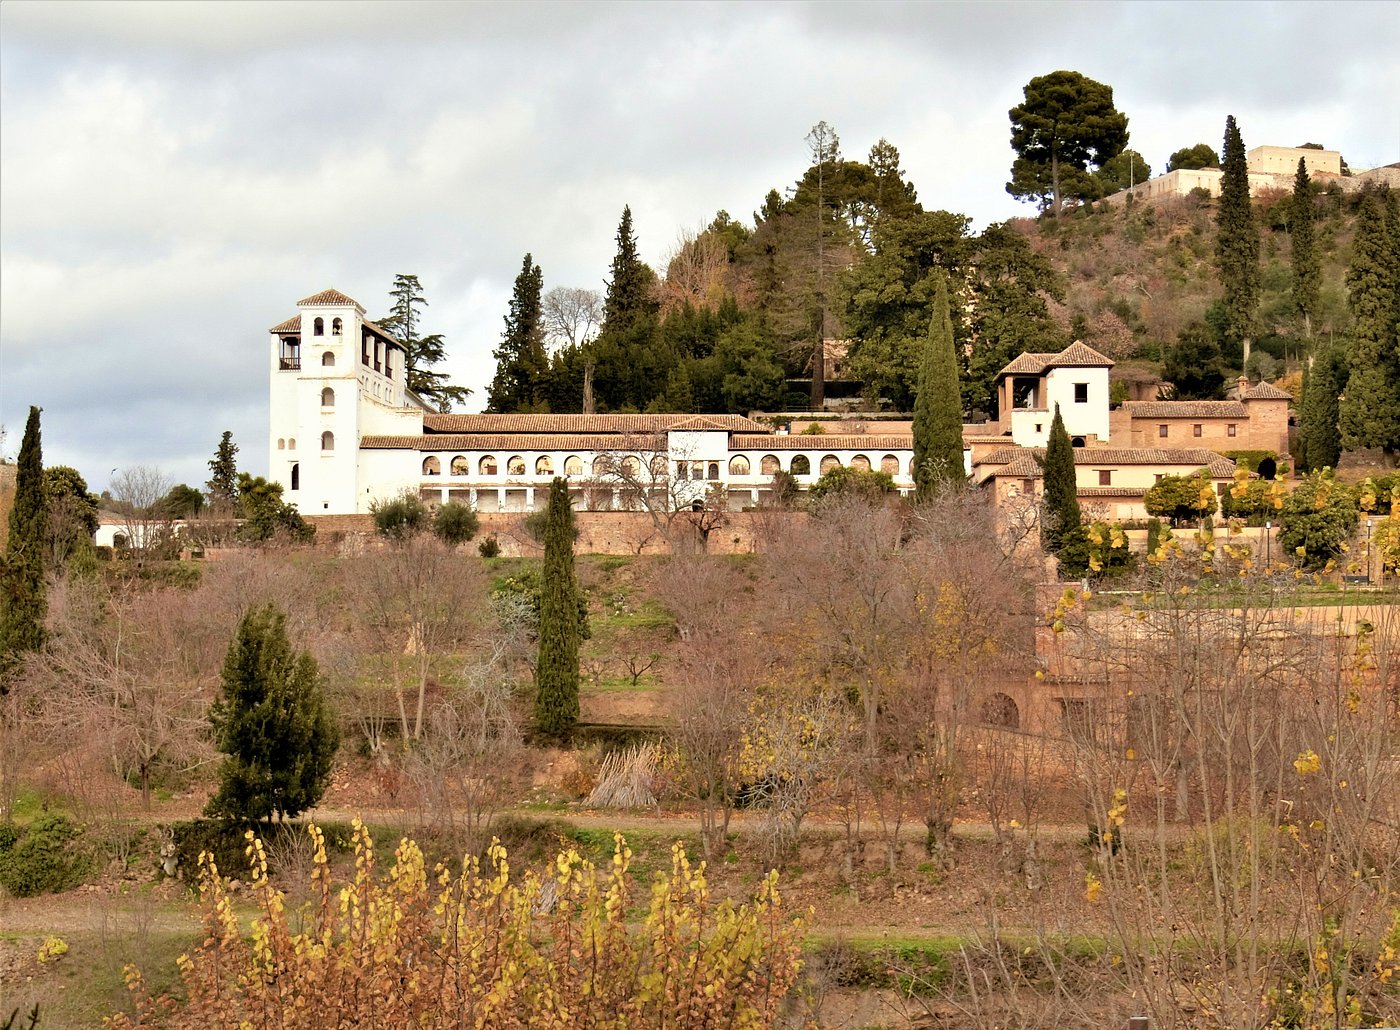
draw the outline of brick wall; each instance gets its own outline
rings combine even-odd
[[[645,512],[575,512],[579,532],[576,553],[631,555],[636,554],[662,554],[670,551],[666,535]],[[710,530],[704,543],[708,554],[744,554],[762,549],[765,539],[793,522],[807,519],[805,513],[765,512],[727,513],[720,525]],[[523,529],[524,513],[479,513],[481,529],[469,547],[474,548],[481,539],[495,535],[504,556],[538,556],[543,550]],[[368,515],[310,516],[306,520],[317,527],[317,543],[328,544],[345,534],[374,534],[373,518]],[[687,524],[688,515],[680,514],[668,529],[678,548],[698,539],[694,529]]]

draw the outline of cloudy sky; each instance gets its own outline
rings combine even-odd
[[[446,335],[451,375],[483,394],[513,278],[527,250],[543,268],[547,285],[602,287],[622,206],[631,204],[644,257],[662,264],[682,228],[699,228],[720,209],[748,219],[769,188],[792,184],[808,162],[803,136],[821,118],[837,128],[845,155],[861,158],[881,136],[895,144],[924,205],[969,213],[979,225],[1031,211],[1004,193],[1010,160],[1008,113],[1029,77],[1068,67],[1112,85],[1136,147],[1159,172],[1173,149],[1205,140],[1218,146],[1226,114],[1238,117],[1247,145],[1322,142],[1358,169],[1400,160],[1400,4],[1372,3],[591,4],[6,2],[0,5],[0,420],[10,432],[3,451],[16,453],[28,405],[42,405],[46,464],[73,464],[100,490],[116,467],[155,464],[174,480],[202,485],[221,430],[232,429],[246,471],[266,471],[266,329],[294,313],[297,299],[333,285],[381,316],[395,272],[418,273],[430,302],[424,329]]]

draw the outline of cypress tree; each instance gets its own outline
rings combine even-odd
[[[1251,206],[1246,153],[1240,132],[1232,115],[1227,117],[1223,155],[1221,196],[1218,211],[1217,257],[1222,281],[1227,338],[1241,343],[1244,360],[1248,359],[1258,309],[1260,286],[1259,257],[1259,237]]]
[[[238,495],[238,471],[235,459],[239,449],[233,442],[231,431],[224,430],[214,456],[208,463],[212,478],[205,483],[208,489],[211,506],[221,509],[232,505]]]
[[[1315,358],[1311,367],[1305,370],[1305,380],[1301,404],[1299,432],[1302,451],[1302,463],[1305,471],[1313,471],[1325,468],[1336,468],[1341,450],[1339,427],[1339,400],[1338,369],[1335,355],[1328,349]]]
[[[550,361],[545,349],[542,310],[543,277],[540,267],[532,262],[532,254],[526,253],[521,271],[516,278],[501,344],[493,353],[498,367],[488,391],[487,413],[509,413],[534,410],[540,405]]]
[[[1315,212],[1310,180],[1305,159],[1300,158],[1295,179],[1290,226],[1292,278],[1293,282],[1293,300],[1304,320],[1305,336],[1312,338],[1312,317],[1317,311],[1320,289],[1320,265],[1315,246]]]
[[[1077,498],[1077,486],[1072,443],[1064,425],[1057,403],[1043,463],[1043,500],[1044,522],[1042,529],[1042,546],[1045,551],[1056,555],[1077,536],[1080,530],[1082,518]]]
[[[961,393],[949,306],[946,276],[939,272],[937,281],[934,305],[921,365],[913,423],[914,474],[919,499],[928,498],[942,483],[959,483],[965,480],[963,452]]]
[[[323,694],[315,658],[292,648],[285,629],[285,615],[272,605],[245,614],[227,653],[222,672],[222,693],[209,712],[215,746],[227,756],[221,769],[219,789],[205,809],[208,815],[243,821],[293,817],[318,803],[326,788],[340,735]]]
[[[48,528],[46,492],[43,466],[39,407],[31,406],[18,458],[14,505],[9,515],[7,545],[0,568],[0,694],[8,692],[8,681],[24,653],[39,650],[45,642],[44,624],[47,608],[44,578],[44,549]]]
[[[574,570],[574,513],[564,480],[556,476],[551,484],[544,534],[544,558],[539,627],[539,646],[537,666],[536,724],[544,735],[562,738],[570,732],[579,717],[579,641],[578,588]]]
[[[1400,278],[1400,244],[1391,228],[1400,218],[1389,216],[1381,199],[1373,194],[1364,201],[1358,221],[1351,263],[1346,278],[1354,323],[1351,374],[1345,386],[1345,400],[1340,413],[1343,446],[1348,450],[1378,447],[1392,453],[1400,449],[1400,350],[1396,341],[1397,289]]]

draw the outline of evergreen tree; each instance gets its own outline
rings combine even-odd
[[[1301,404],[1299,432],[1303,471],[1313,471],[1325,468],[1336,468],[1341,450],[1339,426],[1339,392],[1337,360],[1331,350],[1327,350],[1315,357],[1311,367],[1306,369]]]
[[[1077,484],[1073,448],[1057,403],[1043,463],[1043,505],[1042,546],[1045,551],[1056,555],[1081,533],[1082,518],[1077,498]]]
[[[9,515],[7,544],[0,570],[0,694],[8,692],[8,681],[24,653],[39,650],[45,642],[44,624],[47,610],[44,576],[44,549],[48,528],[48,511],[42,453],[39,407],[31,406],[18,458],[14,505]]]
[[[230,505],[238,498],[238,473],[236,458],[239,448],[232,441],[232,432],[225,429],[213,458],[207,463],[211,473],[211,478],[206,484],[211,505],[216,508],[222,508]]]
[[[1316,251],[1314,224],[1315,218],[1314,201],[1305,159],[1300,158],[1295,180],[1290,223],[1291,257],[1294,303],[1304,318],[1305,336],[1312,338],[1312,319],[1318,308],[1320,289],[1320,261]]]
[[[564,480],[556,476],[551,484],[544,534],[543,584],[540,602],[538,661],[536,671],[536,722],[540,732],[553,737],[563,737],[571,731],[579,716],[579,591],[574,570],[574,513]]]
[[[316,661],[310,654],[293,650],[286,632],[285,615],[273,605],[249,612],[240,622],[223,665],[221,697],[211,706],[209,717],[216,747],[227,756],[220,772],[220,786],[205,810],[208,815],[245,821],[293,817],[318,803],[326,788],[339,738],[335,721],[323,694]]]
[[[594,383],[599,406],[611,410],[626,408],[638,410],[650,402],[657,387],[666,382],[675,362],[674,356],[657,339],[659,305],[652,293],[656,275],[639,257],[630,208],[625,206],[616,237],[617,247],[605,296],[603,320],[598,337],[587,348],[595,363]]]
[[[544,343],[545,334],[542,316],[543,276],[539,265],[533,264],[531,255],[526,253],[521,271],[516,278],[501,344],[493,353],[498,367],[488,391],[487,413],[510,413],[537,410],[545,399],[544,395],[550,364]]]
[[[949,306],[946,276],[938,273],[934,304],[923,355],[913,423],[914,474],[918,496],[925,500],[943,483],[959,483],[965,480],[962,431],[962,400]]]
[[[1400,345],[1396,339],[1400,281],[1400,232],[1392,232],[1400,216],[1389,217],[1381,198],[1375,195],[1365,198],[1358,221],[1352,259],[1346,278],[1354,324],[1354,343],[1350,363],[1352,371],[1345,387],[1345,400],[1340,411],[1342,443],[1347,450],[1378,447],[1392,453],[1400,449]]]
[[[1246,153],[1240,132],[1232,115],[1227,117],[1224,143],[1221,193],[1218,211],[1217,256],[1223,288],[1227,338],[1242,345],[1244,359],[1248,360],[1259,304],[1260,284],[1258,231],[1254,220],[1250,196]]]
[[[461,403],[471,394],[470,388],[449,385],[449,378],[445,373],[434,371],[431,367],[445,360],[446,354],[442,334],[432,334],[419,337],[421,308],[428,305],[417,275],[397,274],[390,292],[393,304],[390,314],[379,320],[380,326],[395,336],[405,349],[406,388],[421,398],[437,405],[440,411],[449,412],[454,403]]]
[[[1011,145],[1017,156],[1011,170],[1012,180],[1005,186],[1009,194],[1020,199],[1036,199],[1058,217],[1065,197],[1092,201],[1100,195],[1101,186],[1089,171],[1090,165],[1101,166],[1124,149],[1128,141],[1128,118],[1115,108],[1112,88],[1074,71],[1061,70],[1031,79],[1023,90],[1025,101],[1008,112],[1012,124]]]

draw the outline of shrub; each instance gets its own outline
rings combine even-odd
[[[82,883],[93,871],[95,864],[92,853],[80,828],[61,815],[47,814],[37,819],[21,832],[11,827],[0,839],[11,839],[9,846],[0,848],[0,885],[16,897],[25,897],[68,890]]]
[[[858,497],[876,503],[896,490],[892,476],[885,472],[838,465],[823,473],[810,490],[809,497],[812,504],[817,505],[828,498],[837,497]]]
[[[312,826],[315,854],[311,876],[312,904],[305,916],[289,912],[267,878],[265,849],[249,832],[255,917],[246,936],[215,864],[206,863],[200,875],[206,938],[180,964],[186,1003],[150,997],[137,970],[127,971],[138,1015],[113,1017],[112,1026],[483,1026],[772,1026],[800,968],[802,921],[783,912],[774,871],[763,879],[749,904],[712,900],[701,869],[692,867],[679,843],[673,847],[670,874],[656,877],[641,926],[631,926],[634,886],[628,870],[631,852],[617,834],[611,864],[600,871],[569,847],[539,875],[515,877],[498,842],[485,855],[429,870],[417,844],[403,840],[387,878],[378,873],[370,832],[356,821],[354,879],[340,892],[333,886],[322,833]]]
[[[1130,551],[1126,537],[1120,525],[1103,522],[1078,527],[1064,537],[1062,548],[1057,554],[1061,578],[1071,579],[1088,578],[1096,581],[1121,577],[1134,571],[1137,566],[1137,559]]]
[[[431,514],[421,498],[411,492],[406,492],[388,501],[376,500],[371,503],[370,509],[377,531],[382,535],[391,539],[401,540],[406,539],[428,528],[431,520]]]
[[[468,505],[457,502],[448,502],[439,508],[433,526],[438,537],[444,542],[453,546],[470,541],[479,531],[479,519],[477,513]]]
[[[1204,469],[1190,477],[1168,475],[1146,491],[1144,505],[1149,514],[1169,519],[1173,525],[1196,520],[1213,515],[1217,510],[1217,496],[1208,474]]]
[[[1322,568],[1342,554],[1358,523],[1359,516],[1356,498],[1344,484],[1337,483],[1331,475],[1318,472],[1301,481],[1285,501],[1280,516],[1279,542],[1285,553],[1294,553],[1304,567],[1312,569]]]
[[[478,551],[481,557],[489,559],[498,557],[500,554],[500,545],[495,535],[491,535],[483,539],[478,545]]]

